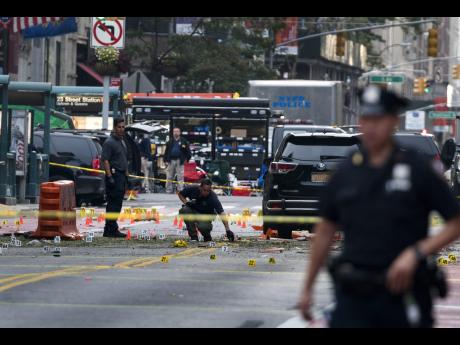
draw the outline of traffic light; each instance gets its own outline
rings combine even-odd
[[[434,81],[432,80],[426,80],[425,78],[425,82],[424,93],[426,94],[431,92],[433,84],[434,84]]]
[[[438,30],[434,28],[428,30],[428,46],[427,50],[429,58],[430,57],[437,57],[438,51]]]
[[[344,56],[345,54],[345,42],[346,44],[345,35],[342,33],[338,33],[336,39],[336,55],[339,56]]]
[[[460,79],[460,64],[457,64],[453,66],[452,80],[453,79]]]
[[[416,95],[423,95],[427,86],[427,82],[426,78],[416,78],[414,81],[413,94]]]

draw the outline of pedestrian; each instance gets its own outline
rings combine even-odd
[[[393,139],[393,132],[399,123],[399,112],[408,105],[407,100],[392,92],[376,86],[369,86],[360,94],[361,114],[360,118],[362,149],[349,155],[331,178],[320,201],[320,214],[323,220],[315,226],[315,236],[305,283],[299,304],[302,314],[307,320],[311,320],[312,291],[315,279],[327,256],[336,231],[343,231],[344,239],[342,252],[328,263],[334,284],[336,304],[330,316],[330,327],[433,327],[431,292],[436,288],[441,298],[446,292],[441,273],[429,258],[460,236],[460,218],[459,207],[442,176],[429,159],[413,150],[403,150]],[[444,228],[436,235],[428,237],[429,213],[436,210],[445,220]]]
[[[106,237],[118,237],[122,238],[126,236],[118,230],[118,225],[116,220],[121,210],[126,187],[130,189],[128,177],[128,150],[127,145],[124,139],[125,131],[125,123],[123,118],[115,118],[113,122],[113,130],[109,138],[104,142],[102,150],[102,159],[106,176],[105,177],[105,185],[107,198],[106,215],[107,213],[103,236]]]
[[[204,241],[212,241],[211,233],[213,226],[212,221],[216,214],[219,215],[226,230],[227,237],[230,241],[234,241],[234,235],[230,228],[223,209],[222,205],[217,196],[212,190],[212,181],[207,178],[201,180],[200,186],[188,186],[178,193],[179,198],[183,204],[182,208],[179,210],[179,214],[186,216],[184,220],[191,240],[198,241],[197,229],[203,236]],[[205,219],[202,218],[192,219],[193,215],[205,215]]]
[[[150,191],[149,174],[150,176],[149,161],[152,162],[151,144],[149,136],[146,132],[140,139],[138,143],[139,150],[141,158],[141,170],[144,174],[144,178],[142,182],[142,188],[145,192],[149,193]]]
[[[177,177],[177,190],[180,191],[184,188],[184,163],[189,161],[191,158],[191,154],[189,144],[187,140],[181,136],[181,130],[177,127],[173,127],[173,135],[171,139],[167,143],[164,156],[164,160],[167,164],[167,175],[166,192],[172,194],[173,192],[173,185],[172,181],[176,175]]]

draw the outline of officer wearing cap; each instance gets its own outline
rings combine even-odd
[[[390,91],[374,86],[369,86],[360,93],[361,113],[359,121],[361,128],[361,150],[353,153],[344,161],[329,182],[321,199],[320,210],[322,221],[316,225],[314,241],[304,287],[299,304],[302,314],[307,320],[311,320],[312,293],[314,281],[327,256],[336,231],[344,231],[344,241],[341,253],[328,262],[334,283],[336,304],[329,321],[330,327],[433,327],[431,290],[434,284],[442,294],[442,280],[432,278],[440,276],[435,265],[429,265],[429,256],[435,254],[460,236],[460,218],[459,207],[442,176],[433,168],[432,163],[415,151],[401,149],[393,139],[393,133],[399,122],[398,113],[409,104],[407,100]],[[437,211],[445,220],[444,228],[436,235],[428,237],[430,211]]]

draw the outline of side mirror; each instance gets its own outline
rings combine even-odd
[[[451,139],[448,139],[444,144],[442,148],[441,155],[441,160],[447,169],[451,166],[455,156],[456,150],[456,146],[455,142]]]

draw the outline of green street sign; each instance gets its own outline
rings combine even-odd
[[[405,80],[405,76],[403,75],[387,75],[389,76],[383,75],[375,75],[373,76],[369,76],[369,82],[372,83],[403,83]]]
[[[441,119],[439,118],[448,119],[456,119],[458,113],[453,111],[430,111],[429,114],[429,118],[432,119]]]

